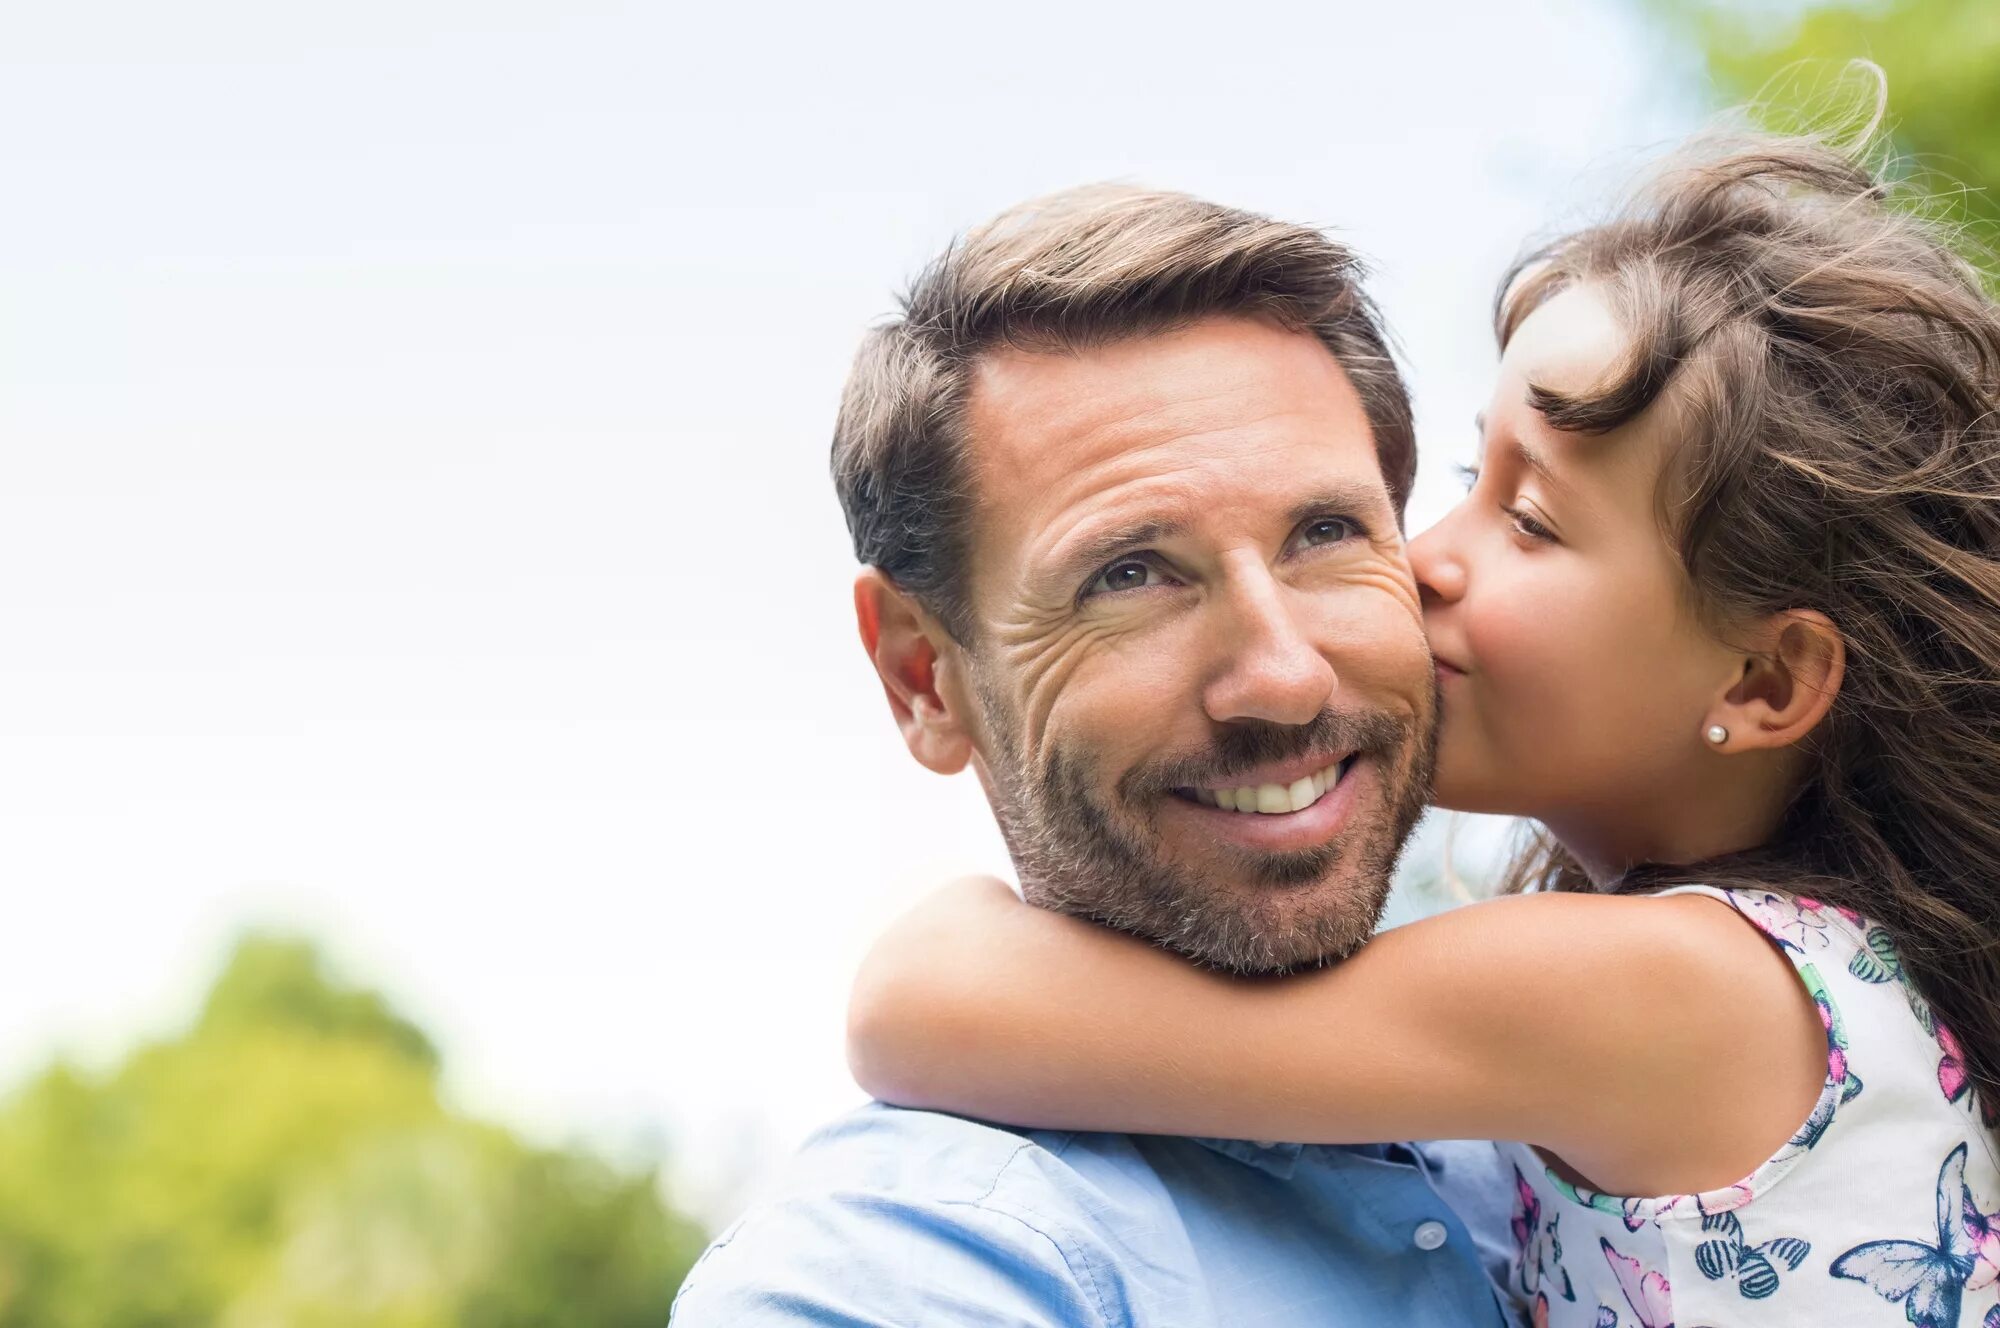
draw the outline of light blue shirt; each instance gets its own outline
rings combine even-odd
[[[838,1120],[809,1141],[779,1191],[720,1235],[691,1273],[675,1304],[672,1328],[927,1328],[969,1324],[989,1328],[1379,1328],[1389,1324],[1493,1328],[1519,1321],[1500,1292],[1511,1251],[1502,1163],[1487,1143],[1329,1147],[1009,1129],[940,1114],[877,1105]]]

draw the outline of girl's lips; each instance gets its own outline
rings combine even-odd
[[[1437,658],[1434,662],[1436,673],[1441,681],[1448,678],[1458,678],[1466,676],[1467,670],[1445,659]]]

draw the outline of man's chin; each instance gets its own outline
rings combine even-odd
[[[1285,855],[1246,860],[1164,863],[1143,874],[1148,888],[1114,894],[1096,887],[1073,892],[1047,883],[1028,883],[1029,902],[1086,918],[1143,938],[1204,966],[1243,975],[1274,974],[1314,967],[1347,957],[1373,934],[1389,893],[1387,872],[1367,863],[1328,861],[1324,855]]]
[[[1268,878],[1239,887],[1212,890],[1201,911],[1207,916],[1179,950],[1190,959],[1227,971],[1244,974],[1276,974],[1343,960],[1372,936],[1386,903],[1388,885],[1346,879],[1345,871],[1308,880],[1277,881]]]
[[[996,763],[993,805],[1031,901],[1139,936],[1205,965],[1243,974],[1282,972],[1342,959],[1372,936],[1386,901],[1395,857],[1420,808],[1424,769],[1387,740],[1357,741],[1337,732],[1319,748],[1360,752],[1346,776],[1311,803],[1286,813],[1233,812],[1209,805],[1188,792],[1208,787],[1202,768],[1164,766],[1127,776],[1102,792],[1089,763],[1055,754],[1035,782]],[[1240,743],[1233,769],[1245,769],[1251,756],[1268,762],[1297,759],[1297,750],[1255,751]],[[1302,740],[1291,736],[1281,746],[1298,749]]]

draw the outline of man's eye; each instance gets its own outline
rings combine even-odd
[[[1336,544],[1352,538],[1361,532],[1356,523],[1346,518],[1334,517],[1315,518],[1299,528],[1299,541],[1307,547],[1317,547]]]
[[[1115,563],[1105,569],[1085,588],[1084,595],[1088,596],[1140,589],[1164,583],[1166,578],[1158,567],[1143,559],[1126,559]]]

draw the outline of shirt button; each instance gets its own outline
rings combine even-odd
[[[1440,1222],[1433,1220],[1420,1223],[1415,1229],[1413,1236],[1414,1243],[1420,1250],[1433,1251],[1446,1244],[1448,1237],[1447,1228]]]

